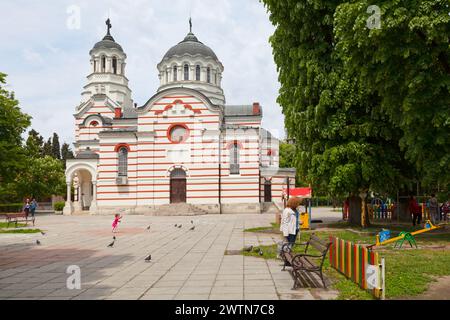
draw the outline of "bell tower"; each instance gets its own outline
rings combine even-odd
[[[132,107],[131,91],[128,86],[129,81],[125,74],[127,56],[120,45],[115,40],[111,34],[112,25],[110,19],[106,20],[107,33],[103,39],[95,44],[93,48],[90,52],[91,72],[87,78],[88,81],[82,93],[82,102],[88,101],[93,95],[102,94],[106,95],[124,109]]]

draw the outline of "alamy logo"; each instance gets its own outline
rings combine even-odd
[[[71,30],[79,30],[81,27],[81,8],[76,5],[72,5],[68,7],[66,11],[69,16],[66,23],[68,29]]]
[[[80,290],[81,288],[81,271],[80,267],[75,265],[70,265],[72,266],[68,266],[66,273],[71,275],[67,278],[66,285],[68,290]]]
[[[367,28],[372,30],[373,29],[381,29],[381,8],[376,5],[370,5],[367,9],[367,13],[372,15],[368,16],[367,23]]]

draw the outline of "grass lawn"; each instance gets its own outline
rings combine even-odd
[[[450,275],[450,232],[446,230],[436,230],[416,236],[418,249],[409,249],[407,244],[403,243],[404,249],[393,249],[393,245],[382,246],[376,249],[385,260],[386,264],[386,299],[404,298],[417,295],[424,292],[429,284],[438,277]],[[366,230],[356,228],[353,232],[349,230],[350,226],[345,223],[331,225],[326,228],[334,228],[326,230],[317,229],[313,231],[302,231],[298,242],[306,242],[312,232],[320,237],[326,239],[331,235],[356,243],[367,244],[373,244],[376,238],[369,233],[361,232]],[[373,299],[369,293],[359,288],[359,286],[329,266],[328,256],[324,264],[324,272],[333,282],[332,287],[340,292],[338,299]],[[369,229],[368,232],[376,232],[384,228],[389,228],[394,236],[400,231],[411,231],[419,229],[407,225],[393,226],[380,224]],[[263,250],[263,256],[259,256],[258,252],[243,252],[243,254],[267,259],[276,259],[277,251],[276,245],[259,247]],[[272,223],[272,227],[249,229],[245,232],[280,233],[278,225]],[[299,252],[303,249],[299,246],[294,251]]]
[[[14,233],[23,234],[27,234],[38,233],[42,231],[39,229],[21,229],[27,226],[23,223],[17,223],[17,228],[15,227],[15,223],[10,223],[9,228],[7,228],[7,223],[5,222],[0,222],[0,234],[9,234]]]

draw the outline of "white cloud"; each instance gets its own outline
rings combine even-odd
[[[0,48],[0,61],[4,62],[1,70],[9,75],[8,80],[25,110],[33,117],[32,126],[47,138],[55,130],[65,141],[74,142],[74,125],[73,112],[80,100],[80,94],[89,70],[89,51],[105,34],[104,18],[110,15],[113,25],[112,34],[128,55],[127,72],[134,100],[141,105],[156,92],[158,81],[156,66],[168,49],[183,39],[188,31],[188,20],[190,11],[193,19],[193,30],[199,39],[214,50],[225,67],[223,85],[228,104],[249,104],[260,101],[264,109],[264,126],[278,136],[284,136],[283,116],[276,102],[279,88],[277,72],[268,40],[274,29],[262,4],[256,1],[224,0],[125,0],[119,1],[107,0],[91,1],[85,0],[41,1],[31,3],[25,0],[11,1],[0,0],[0,11],[8,13],[0,20],[0,27],[4,38],[8,38],[8,46]],[[81,28],[77,30],[67,29],[68,9],[72,4],[81,8]]]

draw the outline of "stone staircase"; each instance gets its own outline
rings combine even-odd
[[[209,213],[201,208],[195,205],[186,203],[178,203],[176,204],[167,204],[158,206],[154,206],[148,207],[148,210],[146,210],[145,215],[156,216],[188,216],[205,215]]]

